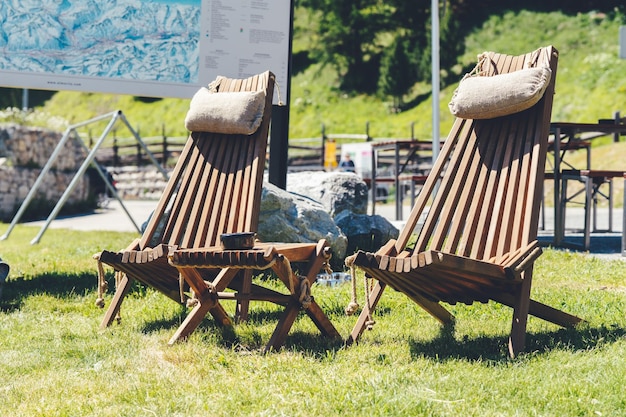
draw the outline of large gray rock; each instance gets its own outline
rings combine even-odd
[[[307,171],[308,172],[290,173],[287,178],[287,190],[299,194],[304,195],[316,201],[320,202],[330,215],[332,217],[345,210],[360,214],[366,214],[368,202],[368,188],[364,181],[354,173],[341,172]]]
[[[270,242],[301,242],[305,243],[316,242],[320,239],[326,239],[332,248],[333,256],[332,263],[334,267],[341,265],[346,255],[347,239],[335,223],[324,206],[308,197],[283,190],[267,182],[263,186],[259,224],[257,235],[261,241]]]
[[[346,210],[336,215],[335,220],[336,224],[347,237],[348,242],[347,249],[347,255],[351,254],[359,249],[372,252],[376,251],[390,239],[398,238],[399,230],[385,218],[379,215],[373,215],[357,214]]]

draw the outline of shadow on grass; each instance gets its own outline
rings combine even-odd
[[[335,353],[345,346],[343,339],[332,339],[324,337],[318,332],[304,332],[296,331],[290,333],[286,341],[284,348],[290,350],[298,351],[307,353],[316,358],[324,358],[330,353]]]
[[[28,279],[18,278],[9,280],[3,285],[2,298],[0,298],[0,311],[9,312],[19,310],[28,297],[44,294],[61,299],[78,295],[83,296],[90,293],[94,293],[97,287],[97,281],[94,273],[86,272],[73,274],[49,272],[41,274]],[[263,348],[271,335],[262,334],[254,328],[255,324],[259,326],[270,323],[272,328],[278,323],[283,313],[283,308],[270,307],[266,308],[251,307],[246,325],[224,326],[218,325],[209,313],[195,331],[205,334],[211,342],[227,348],[239,347],[251,350]],[[309,352],[315,356],[324,354],[330,349],[339,349],[342,345],[342,341],[332,341],[322,337],[315,331],[308,333],[290,331],[284,348]],[[167,316],[145,322],[139,330],[146,334],[162,331],[174,332],[187,316],[189,309],[182,306]],[[135,281],[128,293],[140,297],[147,294],[147,286]],[[114,286],[114,281],[108,277],[109,293]],[[298,320],[309,320],[302,311]],[[336,314],[343,314],[338,307]],[[326,312],[330,317],[334,312]],[[122,326],[124,319],[124,314],[122,314]]]
[[[463,359],[473,361],[489,360],[494,361],[508,361],[508,336],[504,337],[487,336],[470,339],[466,336],[459,340],[454,337],[454,330],[450,325],[442,328],[438,337],[429,341],[418,341],[414,339],[410,341],[410,351],[412,357],[424,357],[444,361],[452,359]],[[539,354],[543,354],[553,350],[582,351],[600,347],[623,338],[626,334],[626,329],[615,326],[602,326],[597,328],[585,327],[562,329],[553,332],[532,333],[526,334],[526,350],[520,356]]]
[[[150,333],[177,327],[181,324],[189,313],[191,309],[181,306],[180,312],[170,318],[165,318],[151,321],[146,323],[142,328],[142,332],[146,333]],[[250,309],[247,323],[252,324],[259,324],[267,322],[277,322],[283,311],[271,310]],[[201,330],[212,331],[224,328],[229,326],[221,326],[216,323],[210,313],[207,314],[200,324],[197,329]]]
[[[234,326],[222,326],[217,324],[210,315],[205,317],[195,331],[196,332],[209,335],[216,340],[217,344],[223,347],[231,347],[240,343]],[[161,331],[169,331],[173,334],[188,314],[186,310],[177,315],[175,315],[168,319],[168,318],[150,321],[145,323],[141,330],[142,333],[148,334]],[[179,343],[186,343],[186,340],[183,340]]]
[[[50,272],[39,275],[29,279],[17,278],[19,279],[10,279],[4,283],[3,287],[2,296],[0,300],[0,311],[10,312],[19,309],[23,303],[24,299],[34,295],[45,294],[55,297],[65,297],[77,294],[82,295],[94,290],[97,286],[96,278],[93,273],[83,272],[75,274],[71,274]]]
[[[262,326],[266,327],[269,323],[273,333],[275,327],[279,322],[283,314],[283,309],[268,308],[250,308],[248,319],[245,323],[236,323],[232,326],[223,326],[217,323],[208,312],[204,318],[194,331],[195,335],[200,335],[200,339],[228,349],[253,350],[263,350],[271,335],[266,329],[262,333],[257,329]],[[329,351],[336,351],[343,346],[343,339],[333,340],[323,337],[317,330],[310,332],[293,331],[293,329],[288,333],[283,349],[305,352],[315,357],[325,357]],[[146,334],[164,330],[174,332],[187,316],[189,310],[181,306],[181,312],[170,317],[146,322],[140,330]],[[299,314],[298,320],[310,320],[302,310]],[[186,340],[179,343],[187,343]]]

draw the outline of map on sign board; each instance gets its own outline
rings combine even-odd
[[[291,14],[290,0],[1,0],[0,5],[0,86],[6,87],[114,93],[156,97],[191,97],[200,86],[206,85],[220,75],[235,78],[243,78],[268,70],[276,74],[278,84],[287,88],[289,52],[289,33]]]

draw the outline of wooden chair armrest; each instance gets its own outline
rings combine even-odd
[[[377,256],[394,256],[398,253],[395,247],[396,241],[395,239],[390,239],[387,243],[380,248],[376,253]]]
[[[516,276],[520,274],[532,265],[535,260],[542,254],[542,250],[537,240],[535,240],[525,247],[520,249],[512,254],[506,261],[503,266],[512,270]]]
[[[139,246],[141,240],[140,238],[136,238],[123,250],[125,251],[138,250],[140,249]]]

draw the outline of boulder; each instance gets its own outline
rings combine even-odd
[[[270,242],[301,242],[305,243],[316,242],[321,239],[326,239],[332,248],[333,256],[332,264],[334,268],[341,266],[346,255],[347,241],[346,237],[337,226],[323,205],[306,196],[283,190],[269,183],[265,182],[263,186],[259,224],[257,235],[261,241]]]
[[[345,210],[360,214],[366,214],[368,203],[368,188],[364,181],[356,174],[347,172],[305,171],[307,172],[290,173],[287,178],[287,190],[299,194],[306,196],[320,203],[333,218],[339,213]]]
[[[385,218],[379,215],[369,215],[353,213],[345,209],[335,217],[335,222],[345,236],[347,236],[347,247],[346,252],[348,255],[353,253],[360,249],[366,251],[375,252],[390,239],[398,238],[399,230]]]

